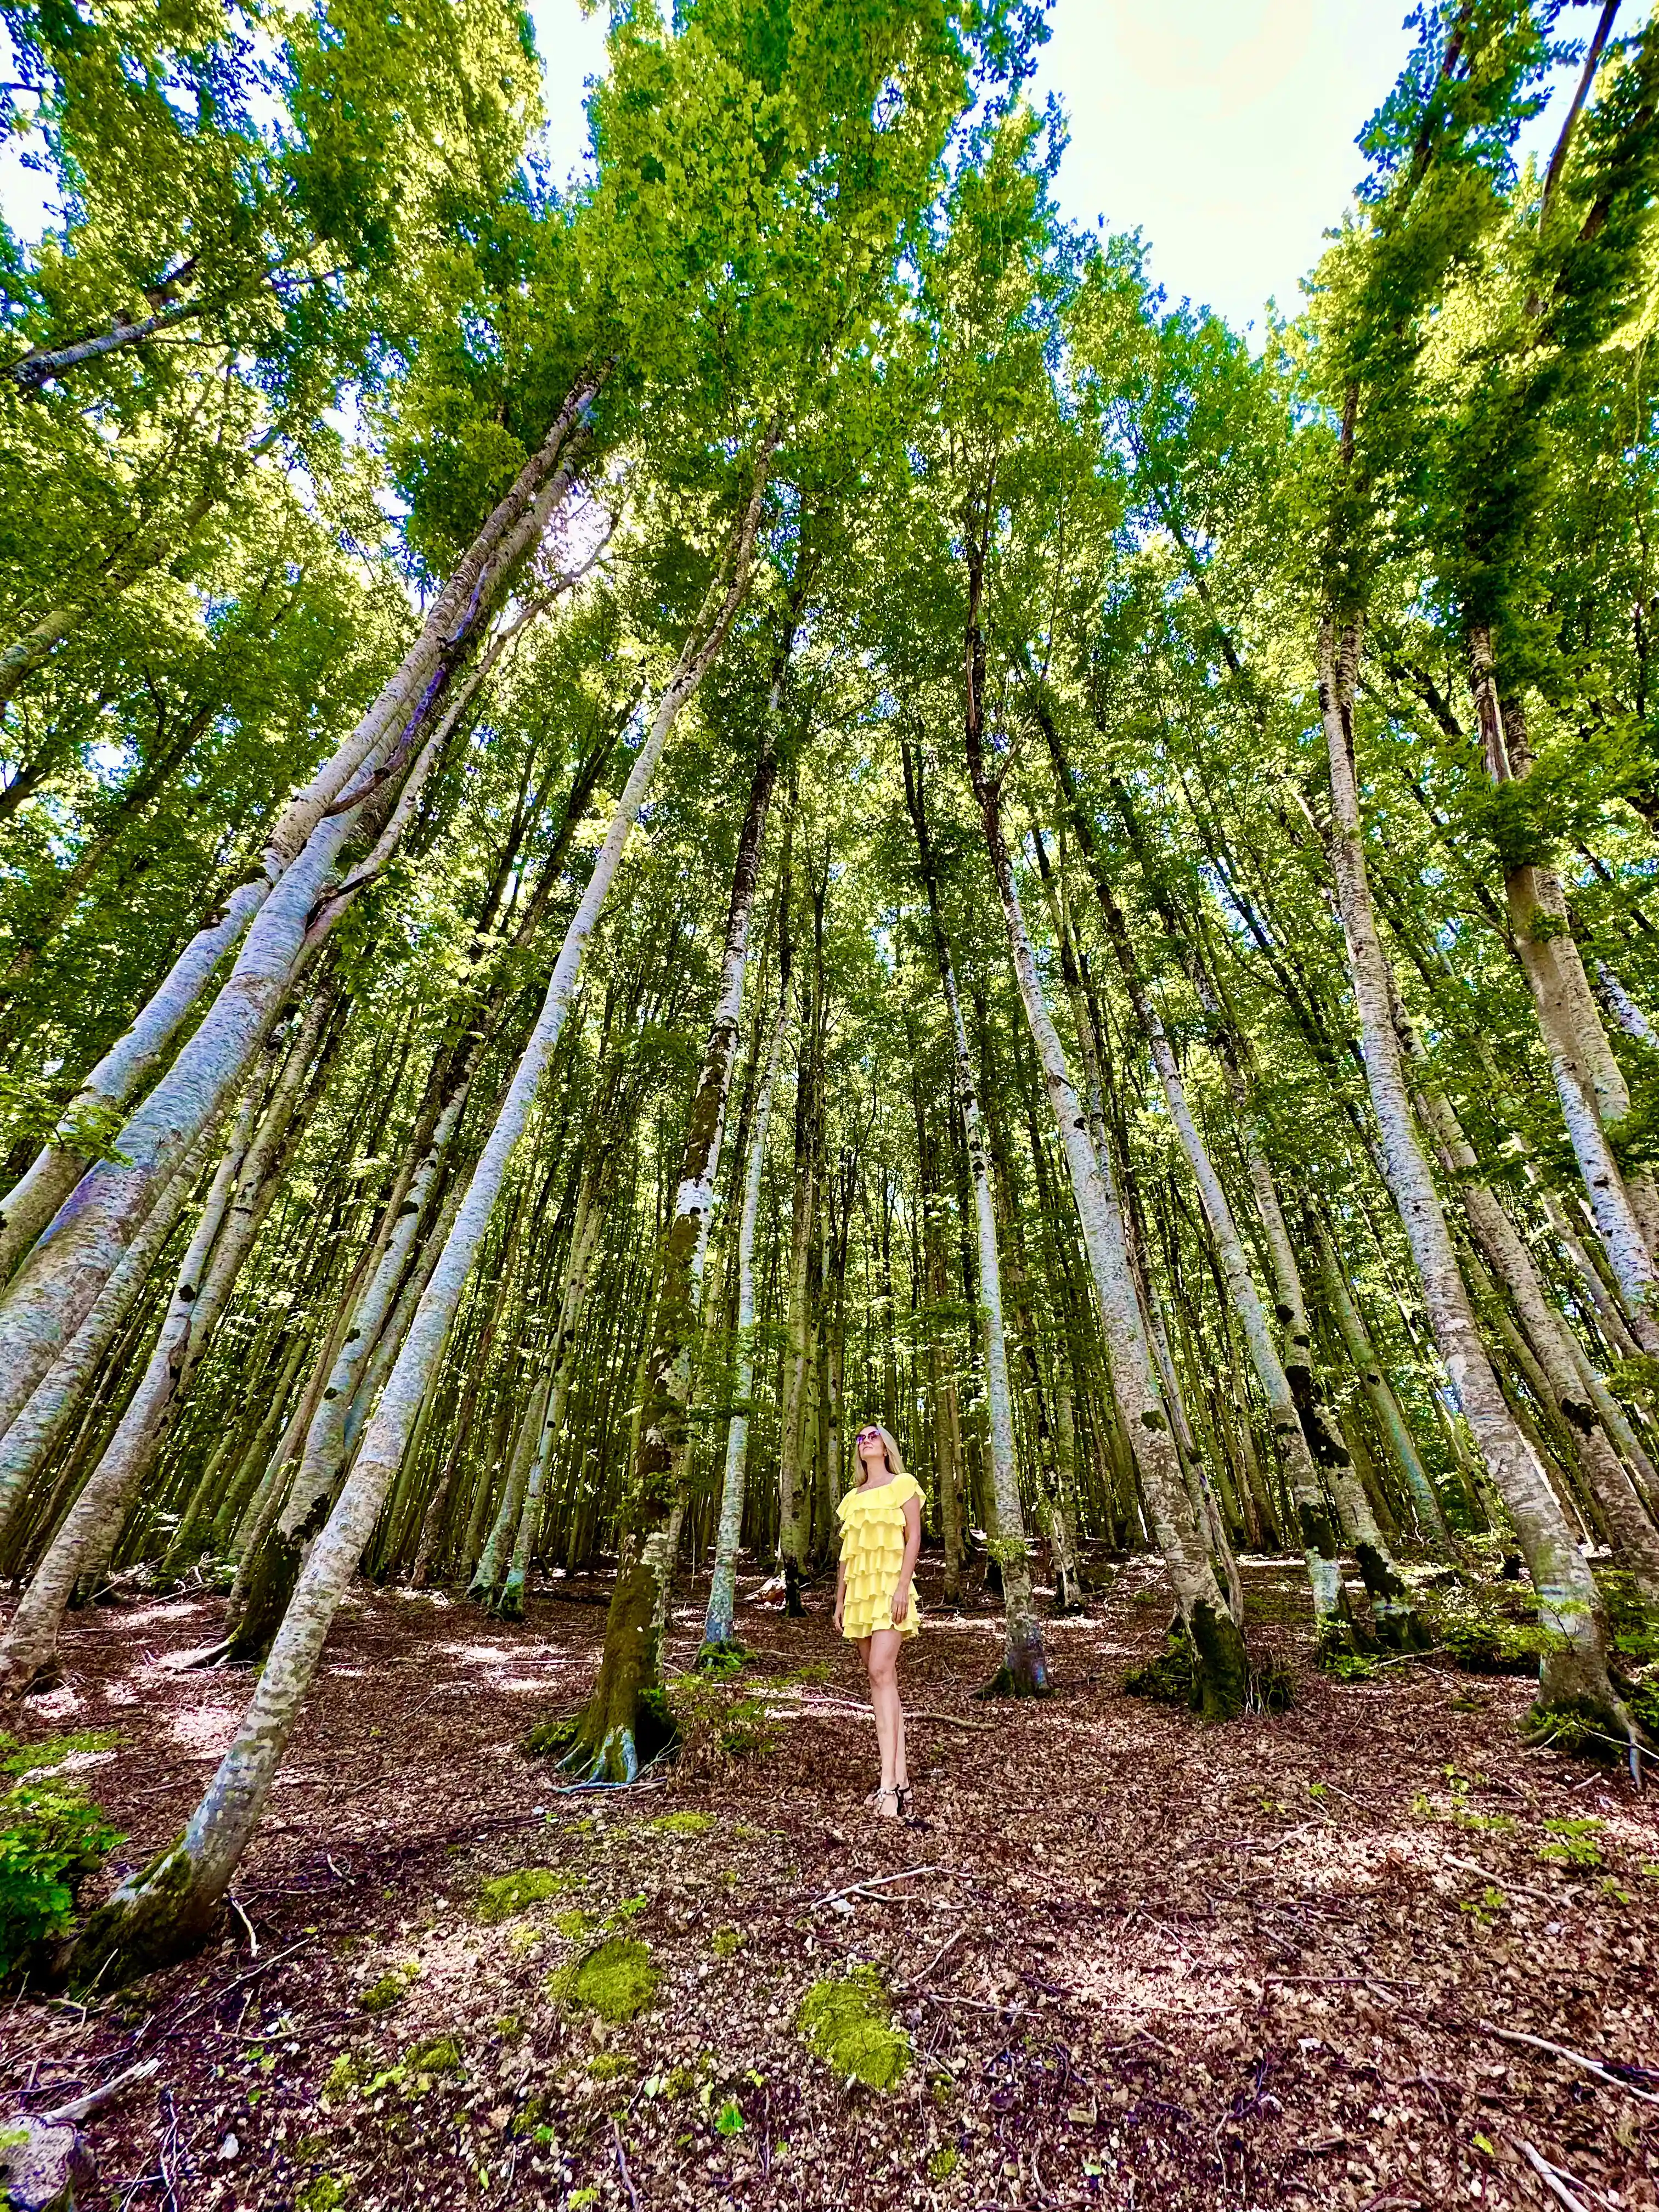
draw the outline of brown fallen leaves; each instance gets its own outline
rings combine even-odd
[[[91,2009],[27,2001],[3,2016],[0,2087],[46,2110],[146,2056],[161,2059],[153,2084],[88,2123],[111,2203],[138,2208],[617,2207],[1347,2207],[1659,2204],[1659,2107],[1632,2093],[1658,2088],[1659,2027],[1659,1817],[1619,1776],[1522,1748],[1525,1683],[1463,1678],[1434,1661],[1339,1685],[1309,1668],[1303,1589],[1290,1567],[1247,1571],[1270,1619],[1256,1635],[1296,1665],[1293,1710],[1212,1732],[1117,1689],[1159,1639],[1169,1613],[1156,1570],[1133,1564],[1086,1618],[1052,1624],[1054,1699],[991,1710],[969,1702],[998,1648],[989,1604],[947,1614],[923,1563],[927,1631],[903,1662],[912,1741],[921,1830],[878,1825],[863,1808],[875,1751],[849,1662],[817,1606],[802,1623],[750,1611],[755,1665],[702,1695],[696,1766],[637,1792],[559,1794],[559,1777],[515,1748],[528,1723],[575,1704],[591,1668],[602,1612],[543,1591],[526,1627],[505,1629],[441,1598],[366,1591],[342,1619],[283,1778],[216,1950]],[[212,1640],[211,1602],[183,1600],[104,1614],[65,1641],[69,1674],[39,1728],[119,1728],[121,1747],[82,1778],[131,1833],[123,1856],[139,1862],[192,1805],[247,1684],[238,1674],[169,1670],[167,1656]],[[805,1991],[860,1963],[879,1969],[915,2052],[906,2079],[885,2096],[841,2080],[810,2055],[794,2025]],[[572,1994],[579,1966],[601,1942],[646,1946],[655,1992],[638,2015],[609,2023]],[[537,1868],[521,1911],[487,1921],[474,1908],[483,1881]],[[701,1615],[692,1591],[676,1621],[674,1659],[689,1661]]]

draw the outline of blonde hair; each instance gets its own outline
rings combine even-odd
[[[858,1449],[858,1438],[872,1430],[882,1439],[889,1468],[894,1476],[903,1476],[907,1473],[898,1445],[890,1432],[879,1423],[867,1422],[860,1425],[854,1433],[854,1457],[859,1471],[859,1481],[861,1487],[866,1478],[863,1459]]]

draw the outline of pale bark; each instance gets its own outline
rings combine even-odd
[[[990,1498],[995,1526],[988,1534],[988,1546],[1000,1572],[1006,1621],[1005,1656],[999,1679],[1018,1694],[1042,1694],[1048,1689],[1047,1657],[1034,1602],[1015,1449],[994,1186],[966,1028],[962,1015],[949,939],[944,925],[921,781],[921,758],[902,749],[906,789],[927,898],[932,935],[955,1056],[957,1081],[974,1201],[981,1347],[985,1361]]]
[[[1560,881],[1553,868],[1538,862],[1505,865],[1505,892],[1516,952],[1531,994],[1565,1125],[1600,1237],[1630,1310],[1633,1328],[1644,1351],[1659,1353],[1659,1281],[1652,1241],[1656,1224],[1640,1218],[1637,1191],[1628,1187],[1609,1144],[1606,1126],[1629,1113],[1629,1092],[1607,1038],[1572,933]],[[1496,785],[1526,779],[1531,755],[1513,708],[1508,723],[1499,698],[1489,632],[1476,626],[1469,633],[1472,687],[1488,772]]]
[[[1351,711],[1360,648],[1358,623],[1351,621],[1340,635],[1328,615],[1320,633],[1320,701],[1329,760],[1333,810],[1332,850],[1368,1083],[1392,1193],[1413,1255],[1437,1343],[1486,1467],[1514,1523],[1537,1594],[1540,1622],[1549,1641],[1540,1664],[1540,1705],[1547,1710],[1580,1711],[1624,1735],[1631,1724],[1608,1680],[1604,1621],[1596,1586],[1549,1483],[1509,1413],[1479,1333],[1427,1160],[1418,1142],[1390,1008],[1388,975],[1371,903],[1361,823]]]
[[[5,1531],[30,1482],[70,1424],[84,1392],[132,1310],[155,1261],[176,1226],[210,1152],[210,1139],[203,1136],[174,1175],[74,1337],[0,1438],[0,1534]]]
[[[304,945],[313,908],[349,832],[354,808],[404,762],[458,663],[513,571],[541,539],[550,514],[568,489],[586,434],[579,418],[596,388],[591,380],[579,386],[443,588],[395,674],[328,763],[283,810],[267,841],[261,867],[186,948],[131,1029],[92,1073],[65,1119],[63,1146],[42,1153],[5,1203],[0,1227],[0,1280],[51,1222],[80,1165],[73,1121],[89,1108],[119,1109],[161,1057],[226,954],[247,933],[231,976],[173,1067],[117,1139],[117,1149],[135,1164],[122,1170],[107,1160],[93,1169],[57,1231],[51,1265],[30,1265],[0,1308],[0,1364],[39,1376],[40,1352],[60,1343],[90,1302],[85,1289],[109,1271],[180,1127],[192,1138],[222,1107],[226,1085],[247,1064],[275,1008],[267,1003]],[[15,1406],[0,1392],[0,1419]]]
[[[137,1968],[185,1950],[206,1932],[258,1824],[334,1617],[398,1470],[460,1297],[574,994],[582,958],[676,720],[722,643],[748,581],[770,448],[769,440],[728,566],[729,583],[703,635],[687,644],[647,728],[556,962],[540,1012],[526,1047],[334,1511],[312,1548],[240,1728],[180,1840],[121,1887],[87,1924],[76,1949],[80,1978]]]
[[[1569,1428],[1580,1468],[1599,1507],[1620,1564],[1629,1568],[1641,1596],[1650,1604],[1659,1602],[1659,1535],[1601,1422],[1595,1402],[1583,1389],[1568,1340],[1568,1326],[1550,1304],[1524,1243],[1497,1194],[1480,1177],[1478,1159],[1462,1129],[1450,1100],[1428,1073],[1424,1047],[1396,996],[1396,1028],[1418,1067],[1417,1103],[1420,1115],[1455,1183],[1474,1243],[1492,1271],[1500,1297],[1505,1291],[1513,1300],[1527,1343],[1539,1365],[1546,1403]]]
[[[213,1247],[228,1213],[259,1103],[251,1093],[243,1104],[230,1146],[222,1156],[181,1264],[157,1341],[143,1377],[99,1462],[40,1561],[0,1642],[0,1705],[20,1696],[54,1650],[60,1624],[87,1553],[100,1539],[108,1549],[135,1486],[149,1462],[150,1444],[186,1364],[197,1297]]]
[[[737,1330],[732,1418],[727,1433],[714,1566],[703,1630],[704,1648],[718,1650],[733,1643],[736,1561],[741,1534],[745,1493],[750,1408],[754,1381],[755,1287],[753,1258],[772,1102],[788,1016],[788,979],[787,967],[781,978],[778,1011],[761,1066],[738,1230]]]

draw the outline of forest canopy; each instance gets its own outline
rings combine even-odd
[[[538,1733],[572,1780],[634,1785],[685,1733],[662,1657],[674,1577],[696,1594],[704,1672],[738,1667],[762,1577],[797,1617],[833,1562],[860,1421],[886,1427],[923,1488],[924,1543],[946,1607],[988,1587],[1000,1611],[990,1693],[1036,1698],[1064,1683],[1062,1620],[1127,1559],[1157,1562],[1171,1620],[1160,1680],[1214,1723],[1272,1701],[1240,1559],[1293,1559],[1319,1663],[1341,1683],[1450,1644],[1536,1679],[1527,1740],[1640,1778],[1659,1741],[1659,18],[1550,0],[1425,0],[1297,310],[1249,337],[1152,282],[1145,240],[1061,214],[1064,116],[1031,94],[1044,11],[1018,0],[615,0],[584,170],[557,187],[541,150],[540,64],[527,18],[504,0],[319,0],[313,7],[7,0],[6,128],[38,133],[62,209],[33,243],[0,231],[0,1558],[16,1596],[0,1639],[0,1697],[14,1719],[58,1680],[96,1600],[182,1588],[210,1594],[234,1737],[174,1840],[57,1918],[29,1972],[112,1982],[180,1956],[219,1926],[342,1606],[362,1584],[448,1592],[509,1623],[599,1565],[608,1610],[592,1678]],[[1522,142],[1561,80],[1543,153]]]

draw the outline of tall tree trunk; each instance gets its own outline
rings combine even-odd
[[[744,1516],[750,1403],[754,1378],[755,1290],[753,1257],[772,1103],[791,1000],[787,957],[782,960],[779,1006],[758,1073],[758,1086],[744,1179],[738,1247],[738,1299],[732,1418],[727,1433],[714,1565],[703,1632],[703,1650],[716,1653],[733,1644],[736,1565]]]
[[[82,1086],[49,1146],[0,1205],[0,1282],[34,1249],[0,1304],[0,1367],[32,1377],[75,1327],[151,1202],[156,1181],[222,1109],[229,1088],[246,1068],[287,988],[334,863],[351,831],[357,808],[401,768],[522,559],[539,541],[552,511],[568,489],[587,434],[581,416],[597,386],[588,379],[574,390],[544,441],[489,520],[437,599],[397,671],[335,755],[278,815],[258,867],[179,956],[161,986]],[[106,1122],[137,1092],[202,995],[223,957],[240,944],[232,973],[174,1064],[121,1131],[116,1149],[131,1164],[106,1157],[81,1176],[87,1156],[80,1124]],[[0,1420],[19,1402],[0,1386]]]
[[[907,793],[927,895],[935,956],[955,1052],[958,1100],[963,1115],[976,1227],[977,1286],[985,1364],[991,1497],[996,1526],[988,1532],[988,1551],[1000,1570],[1006,1627],[1004,1659],[990,1686],[1018,1695],[1045,1695],[1049,1688],[1047,1657],[1034,1601],[1015,1451],[992,1170],[982,1127],[973,1066],[939,897],[937,869],[926,814],[921,757],[905,742],[902,756]]]
[[[257,1826],[338,1606],[375,1526],[429,1388],[455,1310],[575,992],[581,959],[675,721],[721,646],[747,586],[772,444],[768,438],[707,625],[686,644],[637,753],[552,971],[542,1007],[343,1492],[328,1523],[313,1547],[239,1732],[179,1840],[128,1880],[86,1921],[75,1946],[70,1969],[78,1981],[122,1976],[181,1954],[205,1936]]]
[[[1605,1621],[1596,1586],[1546,1476],[1512,1419],[1479,1334],[1427,1160],[1417,1141],[1389,1000],[1388,972],[1371,903],[1362,831],[1352,706],[1361,647],[1358,619],[1339,625],[1327,614],[1320,632],[1320,701],[1330,767],[1333,817],[1331,844],[1366,1073],[1392,1193],[1413,1255],[1435,1338],[1486,1467],[1513,1522],[1537,1593],[1540,1620],[1548,1642],[1540,1663],[1540,1713],[1564,1716],[1634,1742],[1638,1731],[1608,1679]]]
[[[1654,1213],[1653,1190],[1628,1188],[1607,1138],[1606,1122],[1620,1120],[1630,1109],[1629,1092],[1606,1036],[1572,932],[1559,879],[1553,867],[1530,861],[1505,865],[1505,891],[1516,948],[1534,1006],[1569,1137],[1604,1249],[1614,1269],[1644,1350],[1659,1352],[1659,1277],[1656,1276],[1654,1240],[1659,1234],[1659,1220],[1639,1217]],[[1518,702],[1500,703],[1490,631],[1477,624],[1469,632],[1472,688],[1488,774],[1499,785],[1528,777],[1532,758]]]

